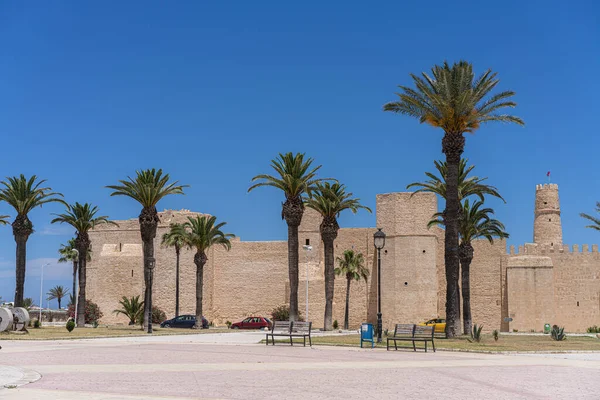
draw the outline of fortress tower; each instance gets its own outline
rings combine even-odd
[[[534,216],[534,243],[552,246],[562,246],[562,228],[560,214],[560,208],[558,190],[558,184],[541,184],[536,186],[536,191]]]

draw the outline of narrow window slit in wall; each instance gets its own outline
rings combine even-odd
[[[305,245],[308,245],[306,246],[310,245],[310,239],[306,239],[305,241]]]
[[[134,271],[132,268],[131,273],[132,278],[133,277]]]

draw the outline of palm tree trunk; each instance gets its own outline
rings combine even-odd
[[[350,290],[351,278],[347,276],[347,282],[346,299],[345,312],[344,325],[344,329],[347,330],[349,329],[349,306]]]
[[[86,280],[87,254],[89,247],[90,241],[87,233],[78,233],[76,239],[76,243],[79,254],[79,291],[77,305],[77,327],[84,327],[85,325],[86,292]]]
[[[197,252],[194,257],[194,262],[197,268],[196,273],[196,320],[200,327],[202,326],[203,304],[203,270],[204,266],[208,259],[204,252]]]
[[[332,330],[332,312],[334,292],[335,277],[334,264],[334,243],[339,227],[335,218],[328,217],[324,217],[320,227],[321,235],[324,246],[324,259],[325,269],[324,273],[325,281],[325,298],[326,300],[324,318],[324,331]]]
[[[461,271],[461,281],[463,305],[463,327],[465,335],[472,335],[472,318],[470,300],[470,265],[473,258],[474,250],[471,244],[465,244],[461,243],[459,253],[460,253]]]
[[[147,333],[152,333],[152,298],[153,276],[155,264],[154,253],[154,237],[155,239],[159,219],[157,211],[155,207],[144,207],[139,217],[140,230],[143,247],[144,277],[145,284],[144,309],[144,323],[147,328]]]
[[[289,321],[296,321],[299,315],[298,308],[299,264],[299,255],[298,228],[301,222],[304,210],[303,200],[299,197],[286,199],[283,205],[282,215],[288,226],[288,261],[290,288],[290,304]]]
[[[179,306],[180,286],[180,250],[179,246],[175,245],[176,255],[176,296],[175,313],[175,317],[179,317],[180,304]]]
[[[448,168],[446,186],[446,207],[444,213],[445,235],[445,271],[447,284],[446,293],[446,334],[448,338],[456,337],[460,332],[460,318],[458,306],[459,301],[458,294],[459,264],[458,245],[459,247],[459,213],[461,208],[458,193],[458,180],[460,157],[464,148],[465,139],[461,133],[446,132],[442,140],[442,147],[445,154]]]
[[[76,290],[77,280],[78,260],[73,260],[73,283],[72,287],[73,303],[74,303],[73,306],[75,306],[76,296],[77,292]]]
[[[62,297],[57,297],[58,307],[59,311],[61,308],[61,301]]]
[[[23,307],[24,287],[26,268],[26,246],[28,238],[33,232],[32,224],[27,215],[18,214],[12,224],[14,238],[16,243],[16,279],[14,303],[16,307]]]

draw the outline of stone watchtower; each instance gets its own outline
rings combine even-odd
[[[562,230],[560,214],[560,208],[558,190],[558,184],[541,184],[536,186],[536,191],[534,216],[534,243],[543,245],[554,246],[562,246]]]

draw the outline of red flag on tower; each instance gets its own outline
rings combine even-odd
[[[550,171],[547,172],[547,177],[550,177]]]

